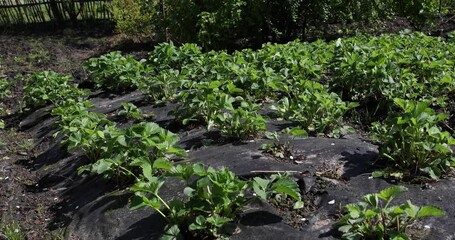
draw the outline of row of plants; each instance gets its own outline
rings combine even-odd
[[[436,114],[429,107],[444,108],[450,94],[454,91],[453,70],[452,63],[454,56],[451,42],[417,33],[408,35],[386,35],[378,37],[356,37],[327,43],[321,42],[308,43],[292,42],[284,45],[276,44],[266,45],[258,51],[246,50],[229,53],[212,51],[204,54],[195,44],[188,44],[177,47],[172,44],[160,44],[151,53],[147,60],[138,61],[130,56],[125,57],[116,52],[89,60],[86,65],[90,74],[89,78],[100,87],[116,91],[124,91],[136,88],[148,93],[154,102],[179,102],[179,107],[172,113],[181,124],[203,124],[209,129],[217,128],[228,137],[247,139],[263,136],[266,130],[267,117],[259,113],[268,105],[276,117],[295,122],[307,134],[333,136],[339,136],[342,131],[343,114],[357,106],[375,109],[380,116],[384,111],[399,112],[383,121],[373,122],[374,138],[382,144],[380,156],[399,166],[401,170],[393,176],[405,176],[423,175],[437,178],[452,167],[454,161],[450,147],[454,143],[450,133],[443,131],[438,124],[447,118]],[[68,85],[69,78],[59,76],[54,73],[45,72],[28,75],[24,94],[30,106],[41,106],[46,103],[58,104],[62,97],[53,95],[68,92],[68,97],[80,99],[87,95],[75,85]],[[409,106],[419,106],[417,112]],[[408,153],[416,157],[407,159]],[[43,84],[49,81],[55,85]],[[341,99],[358,102],[345,102]],[[413,142],[408,147],[407,141]],[[103,127],[110,126],[103,123]]]
[[[220,52],[202,53],[196,45],[175,46],[161,43],[150,55],[149,59],[140,61],[115,53],[90,60],[87,66],[92,80],[100,87],[115,91],[138,89],[150,94],[153,102],[179,102],[179,108],[173,113],[181,124],[203,124],[209,129],[216,126],[225,135],[245,139],[259,136],[266,131],[264,116],[258,111],[269,105],[278,117],[296,122],[304,131],[315,134],[333,132],[340,124],[343,114],[358,105],[341,100],[355,101],[362,106],[373,103],[377,109],[383,103],[389,109],[398,110],[384,121],[373,124],[376,139],[381,143],[380,154],[392,168],[376,175],[410,176],[423,175],[438,179],[453,167],[455,161],[450,146],[455,143],[450,133],[444,132],[438,124],[447,116],[435,113],[430,107],[444,107],[445,98],[453,89],[453,69],[449,68],[454,51],[446,46],[452,43],[418,34],[400,36],[390,35],[368,38],[360,37],[328,43],[316,42],[311,44],[295,42],[284,45],[270,44],[257,51],[245,50],[232,53]],[[262,199],[290,197],[297,201],[295,207],[301,207],[300,194],[297,184],[288,176],[274,175],[266,179],[241,180],[227,169],[216,170],[199,164],[179,164],[177,160],[186,154],[177,145],[179,137],[151,122],[141,122],[124,129],[120,128],[105,115],[92,112],[93,104],[85,100],[88,94],[69,83],[71,79],[49,72],[26,75],[24,102],[32,108],[54,103],[53,115],[58,117],[59,134],[70,152],[82,152],[91,163],[80,168],[81,173],[87,171],[107,177],[121,176],[132,183],[136,197],[132,202],[133,208],[148,206],[158,211],[169,223],[164,237],[173,238],[181,235],[222,237],[236,232],[234,223],[239,212],[248,202],[253,192]],[[382,230],[382,235],[366,235],[362,236],[403,237],[400,225],[427,215],[441,215],[441,211],[435,208],[418,208],[409,203],[392,209],[387,207],[395,193],[381,193],[373,200],[368,197],[371,210],[360,204],[362,214],[348,207],[350,219],[345,219],[343,232],[353,229],[364,234]],[[184,191],[185,199],[166,200],[159,191],[170,178],[180,179],[188,184]],[[140,119],[141,114],[137,107],[125,104],[121,114]],[[396,90],[410,75],[399,75],[408,71],[414,77],[410,77],[411,95]],[[405,79],[394,84],[386,80],[390,78]],[[375,51],[382,43],[388,52]],[[377,198],[386,200],[386,208],[379,204]],[[383,222],[382,227],[369,229],[379,221]],[[347,60],[357,52],[356,60]],[[356,82],[349,82],[351,76],[355,77]],[[346,235],[354,238],[362,235]],[[442,47],[440,51],[432,47]]]
[[[241,180],[226,168],[218,170],[198,164],[180,164],[172,160],[187,155],[184,150],[176,146],[179,137],[151,122],[142,122],[125,129],[117,128],[114,122],[109,121],[105,115],[92,112],[88,109],[94,106],[89,102],[78,102],[70,99],[65,104],[53,109],[52,114],[59,117],[57,123],[61,130],[55,134],[64,137],[62,143],[71,152],[82,152],[91,162],[79,168],[79,174],[87,171],[110,178],[114,176],[126,178],[133,180],[133,185],[130,189],[137,195],[132,201],[132,210],[146,206],[153,208],[163,216],[168,222],[164,235],[164,239],[173,239],[185,236],[222,237],[233,233],[236,228],[235,222],[241,209],[253,198],[252,191],[265,200],[271,197],[290,197],[294,199],[296,208],[302,207],[299,187],[295,181],[291,179],[289,175],[272,175],[270,179],[256,178],[247,181]],[[169,201],[164,200],[160,195],[160,189],[169,178],[179,178],[188,185],[184,190],[185,199],[175,198]],[[123,111],[128,111],[126,105]]]
[[[241,180],[227,169],[216,170],[199,164],[176,164],[171,160],[187,155],[184,150],[176,146],[179,137],[151,122],[139,122],[126,129],[118,128],[115,122],[110,121],[106,115],[89,111],[95,106],[89,101],[81,101],[80,95],[69,94],[64,90],[57,101],[47,102],[55,104],[51,114],[59,118],[56,123],[60,130],[54,135],[63,137],[62,144],[70,152],[81,152],[90,162],[80,167],[78,172],[81,174],[85,172],[102,175],[107,178],[117,177],[123,178],[128,182],[134,181],[131,189],[136,195],[132,202],[132,209],[148,206],[157,210],[169,223],[166,228],[164,237],[201,236],[223,237],[233,233],[235,229],[235,222],[241,209],[253,198],[252,191],[265,200],[271,197],[292,197],[296,202],[295,208],[302,207],[298,184],[287,175],[272,175],[270,179],[256,178],[247,181]],[[188,186],[183,190],[187,199],[166,201],[160,197],[159,189],[170,177],[182,179]],[[36,95],[28,100],[30,96],[26,94],[24,98],[29,106],[42,106],[31,104],[37,102],[44,102],[55,93],[55,89],[66,89],[67,81],[60,81],[68,78],[52,73],[55,88],[42,88],[42,95]],[[141,120],[142,115],[136,106],[129,104],[123,104],[123,108],[117,114]],[[39,87],[44,87],[45,83],[40,76],[48,76],[46,72],[30,75],[27,79],[40,79],[35,82],[26,82],[24,88]],[[165,206],[168,208],[164,210],[160,207]]]
[[[256,51],[247,49],[229,54],[225,52],[203,52],[195,44],[186,44],[179,47],[166,43],[158,45],[150,54],[149,58],[140,62],[150,70],[140,75],[149,75],[149,80],[135,86],[140,90],[151,93],[154,100],[179,102],[179,107],[173,113],[178,121],[184,124],[197,123],[206,125],[208,129],[216,126],[226,135],[245,139],[261,135],[265,130],[266,118],[257,113],[268,104],[276,117],[295,122],[307,133],[338,137],[342,131],[342,117],[349,110],[355,107],[369,111],[368,115],[361,118],[376,120],[372,126],[375,139],[382,145],[380,157],[398,165],[400,170],[392,176],[407,176],[424,175],[436,179],[453,167],[452,151],[449,146],[454,144],[452,137],[437,124],[448,118],[436,114],[429,107],[444,109],[455,89],[453,62],[455,58],[452,41],[426,36],[420,33],[397,35],[384,35],[377,37],[358,36],[326,43],[321,41],[311,43],[291,42],[287,44],[268,44]],[[398,113],[384,120],[384,111]],[[418,111],[411,110],[413,105],[419,105]],[[154,86],[167,86],[167,90],[159,89]],[[413,142],[409,147],[407,141]],[[417,157],[409,159],[408,155]]]
[[[296,201],[294,208],[303,208],[299,187],[296,182],[287,175],[275,174],[266,179],[258,177],[246,181],[238,178],[232,172],[225,168],[218,170],[198,164],[176,164],[170,161],[169,155],[184,156],[185,152],[174,145],[178,142],[178,137],[153,123],[145,122],[134,125],[127,129],[118,129],[101,114],[91,112],[86,109],[94,106],[87,102],[79,102],[69,99],[65,104],[53,110],[53,115],[57,115],[61,119],[56,123],[63,129],[56,134],[65,136],[62,143],[67,146],[69,151],[81,151],[94,162],[80,168],[81,172],[86,170],[109,177],[121,175],[134,177],[135,182],[131,188],[135,195],[130,204],[133,210],[145,207],[150,207],[156,210],[168,223],[164,230],[163,239],[178,239],[183,237],[204,238],[208,236],[214,238],[226,238],[237,232],[236,220],[243,209],[253,197],[252,193],[264,200],[274,197],[279,200],[290,197]],[[335,224],[345,239],[369,238],[382,239],[407,239],[406,231],[409,225],[419,218],[429,216],[441,216],[445,213],[440,209],[432,206],[417,207],[410,202],[399,206],[388,206],[393,198],[407,189],[397,186],[382,191],[378,194],[365,195],[364,202],[346,205],[347,214]],[[167,202],[160,194],[160,190],[170,178],[182,180],[187,186],[183,189],[184,199],[174,198]],[[129,112],[132,107],[125,104],[124,109],[119,112]],[[87,122],[87,125],[81,126],[80,122]],[[383,205],[379,199],[386,201]]]

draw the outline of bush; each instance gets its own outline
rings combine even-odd
[[[146,37],[151,38],[156,30],[156,26],[155,26],[159,13],[156,9],[158,1],[156,0],[114,0],[112,2],[114,18],[116,22],[116,29],[118,32],[126,34],[131,36]]]

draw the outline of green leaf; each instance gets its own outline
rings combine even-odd
[[[233,219],[227,217],[217,216],[212,216],[208,218],[207,217],[207,222],[208,222],[217,227],[220,227],[229,222],[233,221]]]
[[[105,139],[105,136],[103,132],[99,130],[98,129],[97,133],[100,138]]]
[[[185,195],[189,197],[192,197],[196,191],[196,190],[190,187],[185,187],[184,192]]]
[[[171,161],[169,161],[169,159],[163,157],[161,158],[157,158],[153,163],[153,168],[158,169],[164,169],[168,170],[172,168],[172,166],[173,166]]]
[[[163,235],[162,235],[160,239],[163,240],[183,240],[183,238],[180,232],[178,225],[167,225],[165,229],[165,231]]]
[[[424,206],[420,208],[416,216],[418,218],[430,216],[444,216],[445,214],[443,210],[437,207],[433,206]]]
[[[201,230],[206,228],[206,220],[204,216],[200,215],[196,217],[195,222],[195,223],[190,224],[188,228],[191,231],[197,230]]]
[[[406,187],[402,186],[392,186],[394,187],[387,188],[381,191],[378,195],[378,197],[388,202],[389,202],[396,196],[407,191],[408,190]]]
[[[352,227],[351,225],[346,225],[339,227],[338,230],[343,233],[347,233],[351,231]]]
[[[375,171],[373,172],[372,173],[372,177],[377,178],[383,177],[384,175],[384,171]]]
[[[203,164],[199,163],[195,164],[192,165],[192,166],[194,173],[200,176],[205,176],[207,173]]]
[[[122,135],[117,137],[117,142],[122,146],[127,147],[127,142],[126,144],[125,136]]]
[[[288,130],[290,131],[286,131],[286,133],[292,136],[308,136],[308,132],[307,131],[303,129],[298,127],[295,127],[290,129]]]
[[[97,173],[98,174],[102,174],[110,170],[111,170],[112,162],[109,161],[105,159],[100,159],[102,160],[99,160],[95,163],[92,166],[92,171]]]
[[[263,179],[258,177],[255,177],[253,180],[253,189],[257,196],[258,196],[264,200],[268,200],[268,196],[267,191],[270,180]]]
[[[282,178],[273,183],[271,189],[276,192],[279,193],[283,193],[289,196],[298,201],[301,201],[300,192],[298,185],[295,181],[288,178]]]

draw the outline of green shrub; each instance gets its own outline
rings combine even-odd
[[[114,18],[116,22],[116,31],[132,36],[145,37],[152,38],[156,30],[156,24],[159,12],[156,10],[158,2],[157,0],[113,0],[112,5]]]
[[[441,130],[438,123],[448,117],[444,114],[437,114],[430,108],[428,102],[415,102],[407,100],[395,99],[395,104],[404,112],[396,116],[389,116],[386,120],[384,124],[376,123],[373,124],[373,137],[381,143],[379,150],[380,157],[390,162],[391,169],[386,170],[387,175],[391,173],[395,176],[406,176],[425,175],[435,179],[439,178],[445,172],[455,166],[455,158],[450,147],[455,141],[449,133]],[[380,175],[379,171],[376,175]]]
[[[380,193],[368,194],[363,197],[363,202],[346,205],[346,214],[337,223],[338,230],[342,233],[342,238],[351,240],[356,239],[375,239],[379,240],[394,239],[410,239],[406,232],[407,228],[415,221],[420,218],[431,216],[443,216],[444,212],[439,208],[431,206],[427,206],[419,207],[412,204],[409,200],[404,204],[396,206],[390,206],[391,201],[400,194],[407,191],[407,188],[400,186],[395,186],[382,190]]]

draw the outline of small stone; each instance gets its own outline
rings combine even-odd
[[[24,156],[28,156],[28,153],[23,151],[17,152],[18,155]]]
[[[310,154],[308,155],[304,158],[309,159],[316,158],[317,156],[317,154]]]
[[[335,204],[335,200],[332,200],[327,203],[330,205],[331,205]]]
[[[299,219],[302,221],[306,221],[308,219],[304,218]]]
[[[424,228],[426,229],[430,229],[432,227],[429,225],[425,225]]]
[[[331,143],[332,146],[336,145],[334,144],[336,143]]]

